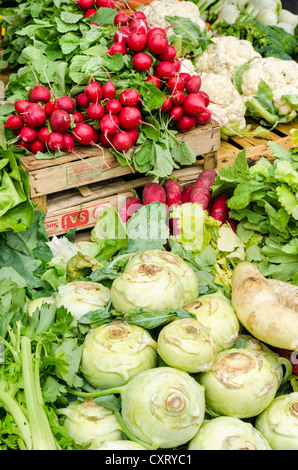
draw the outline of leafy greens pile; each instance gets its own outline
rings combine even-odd
[[[266,277],[278,279],[298,285],[298,237],[298,156],[297,147],[288,150],[273,142],[268,142],[274,160],[273,164],[265,158],[261,158],[255,165],[249,167],[247,161],[248,147],[240,152],[232,165],[221,169],[213,187],[214,196],[223,191],[231,196],[228,202],[228,206],[230,210],[229,216],[239,221],[237,232],[238,236],[245,243],[246,260],[254,263]]]

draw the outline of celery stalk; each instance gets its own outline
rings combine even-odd
[[[20,433],[20,436],[25,444],[27,450],[32,450],[32,440],[29,423],[28,422],[21,409],[17,403],[9,394],[2,390],[0,390],[0,401],[5,409],[7,411],[11,414],[17,426]]]
[[[40,384],[36,384],[36,374],[34,374],[31,347],[31,339],[23,335],[21,338],[21,351],[24,387],[29,422],[31,430],[33,446],[33,450],[56,450],[57,448],[53,434],[43,406],[40,402],[40,392],[39,394]],[[39,374],[38,376],[38,381],[39,383]]]

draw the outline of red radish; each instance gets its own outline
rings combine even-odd
[[[203,210],[207,210],[210,201],[211,195],[211,188],[214,183],[217,173],[215,170],[204,170],[199,176],[193,186],[193,188],[190,194],[190,203],[201,203]]]
[[[114,18],[114,24],[115,26],[120,25],[127,25],[131,19],[129,15],[128,15],[124,12],[120,12],[116,14]]]
[[[126,46],[127,44],[127,38],[130,33],[130,28],[127,26],[122,26],[115,32],[114,36],[114,40],[117,42],[123,42]]]
[[[182,196],[182,201],[183,205],[185,203],[189,203],[190,201],[190,194],[192,190],[193,186],[188,186],[183,189]]]
[[[132,145],[132,140],[128,132],[119,130],[112,137],[112,142],[111,140],[112,145],[117,151],[126,153],[131,147]]]
[[[137,105],[138,102],[139,104],[140,99],[140,95],[138,91],[134,89],[130,88],[125,90],[120,94],[119,99],[122,104],[126,106],[133,106]]]
[[[122,42],[115,42],[109,47],[108,52],[111,56],[112,56],[117,53],[119,53],[123,55],[125,55],[127,51],[126,45]]]
[[[130,136],[132,141],[132,147],[137,141],[139,136],[139,132],[137,128],[133,129],[126,131]]]
[[[198,75],[192,75],[187,81],[186,85],[186,89],[187,93],[196,93],[200,90],[201,84],[201,77]]]
[[[111,99],[106,103],[106,105],[105,110],[113,114],[117,114],[121,111],[122,107],[122,103],[118,99],[115,98]]]
[[[19,100],[14,104],[15,110],[18,113],[16,114],[22,115],[26,110],[29,104],[31,104],[32,103],[28,100]]]
[[[52,113],[50,117],[50,126],[53,131],[62,133],[67,131],[70,128],[71,124],[71,118],[69,114],[65,111],[61,110],[57,110]]]
[[[161,107],[161,111],[164,112],[169,112],[172,107],[172,102],[171,100],[167,95],[166,98],[164,102]]]
[[[95,128],[94,126],[91,126],[93,130],[93,139],[92,144],[96,144],[99,140],[99,136],[100,132],[96,129]]]
[[[42,103],[46,103],[50,101],[51,99],[51,93],[49,89],[46,86],[42,85],[37,85],[31,89],[29,96],[29,100],[33,103],[38,103],[38,102]]]
[[[178,73],[179,73],[179,72],[181,68],[181,60],[177,58],[173,59],[172,61],[174,68],[175,72]]]
[[[234,232],[236,232],[238,223],[236,220],[228,218],[226,222],[228,223]]]
[[[162,35],[166,33],[166,30],[162,28],[156,27],[157,28],[153,28],[149,31],[147,35],[148,39],[150,39],[153,35],[157,34]]]
[[[217,172],[215,170],[211,169],[208,169],[201,172],[196,181],[194,184],[194,187],[205,185],[209,186],[208,187],[209,190],[214,183],[217,176]]]
[[[222,223],[226,222],[228,216],[229,210],[227,203],[229,196],[225,194],[220,194],[220,195],[216,197],[213,203],[212,208],[210,214],[210,216],[219,221]]]
[[[174,74],[175,68],[174,70],[174,65],[169,61],[160,61],[155,70],[155,74],[162,80],[167,80]]]
[[[79,111],[75,111],[72,115],[73,117],[74,123],[77,124],[81,122],[84,122],[85,120],[85,115]]]
[[[172,93],[177,90],[183,91],[185,87],[185,84],[181,77],[177,76],[172,76],[174,77],[170,77],[167,83],[167,87],[169,92]]]
[[[208,110],[201,112],[196,118],[196,121],[198,125],[202,125],[203,126],[207,124],[211,119],[212,113]]]
[[[59,107],[61,109],[65,111],[70,114],[74,112],[76,104],[74,99],[69,96],[62,96],[57,99],[57,104]]]
[[[136,212],[142,207],[142,203],[140,199],[137,197],[134,196],[127,198],[126,203],[119,211],[119,213],[120,217],[123,222],[127,222],[135,212]]]
[[[212,208],[214,200],[213,194],[212,196],[210,192],[210,199],[207,207],[207,211],[210,216]]]
[[[153,54],[158,55],[162,54],[165,52],[168,45],[168,41],[167,36],[158,34],[155,34],[149,38],[147,44],[148,48]]]
[[[166,203],[169,209],[172,205],[176,206],[182,204],[182,189],[178,181],[177,181],[170,179],[165,182],[163,186],[166,192]]]
[[[145,20],[141,18],[132,18],[130,22],[129,21],[129,26],[131,31],[138,31],[139,33],[146,34],[147,36],[148,30],[148,26],[146,20]]]
[[[183,73],[179,73],[179,79],[180,77],[183,81],[185,85],[191,76],[189,73],[181,72]]]
[[[90,102],[99,102],[102,98],[102,88],[99,82],[95,81],[90,82],[84,89],[84,92]]]
[[[136,52],[140,52],[144,50],[147,44],[147,35],[143,33],[139,33],[136,29],[135,31],[131,31],[127,37],[127,45],[131,51]]]
[[[194,128],[196,124],[196,120],[193,116],[189,116],[185,114],[177,121],[176,122],[176,126],[182,133],[188,132]]]
[[[99,9],[100,7],[107,8],[115,8],[115,2],[112,0],[96,0],[96,5]]]
[[[274,351],[280,356],[287,359],[291,362],[292,366],[292,371],[294,375],[298,376],[298,363],[297,350],[295,351],[285,349],[281,348],[274,348]]]
[[[205,105],[207,107],[210,103],[210,99],[209,95],[205,92],[201,90],[198,93],[198,95],[202,97]]]
[[[158,89],[162,88],[161,87],[161,81],[158,77],[154,75],[150,75],[146,80],[148,82],[156,83],[155,84]]]
[[[31,103],[23,114],[23,119],[25,123],[26,124],[30,127],[39,127],[43,126],[46,121],[47,117],[46,113],[44,109],[40,104],[36,103]]]
[[[119,126],[119,120],[117,116],[115,115],[109,114],[105,114],[100,121],[100,129],[106,136],[115,134],[118,130]]]
[[[75,141],[83,145],[84,146],[91,145],[93,142],[93,130],[91,126],[89,124],[85,123],[79,123],[74,127],[73,132],[73,137]]]
[[[4,126],[1,127],[3,128],[7,128],[12,130],[16,130],[21,128],[22,127],[24,123],[23,118],[19,115],[13,115],[9,117],[8,118]]]
[[[87,10],[84,15],[84,18],[88,18],[93,16],[97,11],[95,8],[91,8],[87,9]],[[94,0],[93,3],[94,5]]]
[[[88,108],[87,110],[87,114],[89,118],[93,120],[97,119],[101,119],[105,113],[105,110],[103,106],[99,103],[91,103]]]
[[[90,103],[90,102],[87,96],[84,92],[80,93],[76,96],[76,101],[79,107],[84,108],[82,109],[87,109]]]
[[[178,121],[183,115],[183,107],[181,106],[176,105],[172,107],[169,113],[170,117],[173,121]]]
[[[19,136],[24,142],[26,142],[31,143],[37,139],[38,135],[37,129],[26,126],[24,126],[21,130]]]
[[[207,110],[206,109],[203,99],[196,93],[189,93],[185,98],[183,105],[184,112],[190,116],[197,116],[203,112]]]
[[[133,58],[133,66],[138,70],[143,71],[147,70],[151,67],[152,63],[152,59],[151,58],[148,54],[143,52],[138,52],[140,53],[135,54]]]
[[[173,92],[171,96],[171,100],[174,105],[180,106],[184,103],[185,99],[185,95],[184,95],[183,91],[179,90],[177,90]]]
[[[11,129],[14,135],[18,136],[19,135],[22,128],[22,127],[15,129]]]
[[[30,144],[26,142],[21,139],[16,143],[17,148],[18,147],[24,148],[28,150],[30,149]]]
[[[73,152],[73,150],[75,146],[75,142],[71,134],[67,132],[63,134],[63,145],[61,150],[66,153]]]
[[[47,142],[47,144],[50,149],[54,151],[58,151],[62,149],[63,145],[63,136],[61,133],[57,132],[52,132],[51,134],[50,132]]]
[[[141,115],[140,111],[136,108],[132,106],[126,106],[121,109],[121,110],[119,114],[119,119],[120,127],[124,129],[125,130],[131,130],[138,127],[139,125],[143,123],[141,119]]]
[[[30,149],[33,154],[38,154],[36,153],[40,152],[44,153],[46,151],[46,147],[45,143],[44,143],[37,139],[38,140],[33,141],[30,145]]]
[[[99,139],[101,143],[101,145],[107,148],[109,148],[111,147],[111,143],[112,135],[104,134],[102,131],[99,135]]]
[[[165,60],[167,61],[171,61],[175,59],[177,51],[173,45],[168,44],[164,52],[158,56],[158,59],[161,61]]]
[[[114,84],[113,84],[111,80],[108,81],[102,85],[102,98],[105,99],[113,99],[115,96],[116,92],[116,88]]]
[[[132,14],[131,19],[133,19],[137,18],[146,20],[146,15],[141,11],[136,11]]]
[[[146,185],[143,190],[142,197],[143,204],[145,205],[149,204],[153,202],[160,202],[164,204],[166,204],[166,193],[164,188],[160,184],[155,182],[151,182]]]
[[[87,10],[93,7],[94,5],[94,0],[78,0],[78,3],[81,8],[85,10]]]
[[[45,104],[44,109],[47,115],[48,116],[49,116],[55,111],[60,109],[60,108],[56,101],[49,101],[49,102]]]
[[[47,126],[43,127],[38,131],[38,138],[41,142],[46,143],[50,132]]]

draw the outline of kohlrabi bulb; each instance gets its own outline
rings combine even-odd
[[[170,269],[163,265],[151,263],[140,263],[134,265],[127,269],[114,280],[111,289],[111,297],[112,303],[116,311],[120,313],[125,313],[136,308],[146,308],[154,310],[167,311],[183,307],[184,301],[184,290],[182,282],[176,274]]]
[[[269,405],[257,418],[255,424],[256,428],[263,434],[269,443],[273,450],[298,450],[298,392],[291,392],[291,393],[277,396]]]
[[[59,286],[56,298],[56,303],[57,307],[63,306],[73,315],[74,319],[71,326],[75,327],[79,319],[85,314],[91,311],[94,311],[105,306],[110,301],[110,289],[99,283],[88,281],[74,281]]]
[[[162,448],[171,448],[185,444],[195,436],[204,420],[205,408],[204,388],[192,377],[186,372],[169,367],[157,367],[139,374],[127,383],[121,395],[122,401],[122,416],[125,423],[132,434],[153,449]]]
[[[253,350],[241,348],[243,349],[231,349],[220,352],[217,356],[211,370],[201,373],[198,377],[199,383],[205,387],[205,394],[206,404],[209,410],[215,415],[222,415],[240,418],[250,418],[258,415],[271,403],[275,396],[279,385],[279,379],[278,372],[270,361],[261,354]]]
[[[285,383],[289,379],[292,374],[292,367],[291,363],[287,358],[281,357],[276,353],[270,349],[263,343],[259,340],[252,336],[247,334],[239,334],[239,335],[235,343],[233,344],[233,348],[246,348],[251,349],[258,352],[263,355],[272,363],[278,374],[279,380],[279,384]]]
[[[171,322],[165,325],[161,330],[158,336],[157,344],[159,354],[165,363],[170,366],[191,373],[203,372],[211,368],[216,357],[217,351],[215,342],[210,332],[204,325],[193,318],[183,318]]]
[[[123,438],[122,429],[113,411],[100,404],[98,404],[91,398],[81,402],[77,400],[70,403],[67,407],[59,409],[59,414],[66,416],[63,426],[74,441],[80,444],[90,443],[93,445],[99,445],[103,442],[109,440],[119,440]]]
[[[190,441],[188,448],[190,450],[271,450],[271,447],[265,438],[251,423],[243,421],[238,418],[224,416],[204,421],[196,436]]]
[[[54,304],[55,302],[55,298],[54,295],[47,297],[41,297],[27,302],[28,310],[28,315],[31,316],[36,309],[42,307],[42,305],[47,304]]]
[[[187,311],[196,315],[197,320],[208,328],[214,339],[217,347],[217,351],[219,352],[223,350],[231,348],[238,336],[240,326],[238,319],[234,310],[227,298],[223,295],[221,291],[218,292],[201,296],[196,301],[186,305],[183,308]]]
[[[81,366],[81,371],[88,383],[97,388],[102,387],[106,388],[120,386],[126,383],[134,376],[143,371],[156,366],[157,356],[156,347],[156,343],[151,336],[148,331],[138,326],[132,325],[120,320],[116,320],[88,331],[83,344]]]
[[[156,250],[148,250],[134,255],[127,264],[125,269],[129,269],[136,264],[143,263],[151,263],[165,266],[172,270],[180,279],[185,291],[184,304],[191,302],[197,299],[199,287],[198,280],[194,272],[188,264],[177,255],[175,253],[154,249]]]

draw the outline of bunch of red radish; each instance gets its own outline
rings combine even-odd
[[[229,213],[229,209],[227,203],[229,196],[223,193],[214,198],[212,195],[212,187],[214,184],[217,173],[215,170],[204,170],[198,177],[194,184],[183,188],[177,180],[173,179],[167,179],[163,185],[156,182],[148,183],[143,189],[141,197],[133,196],[127,199],[125,206],[120,209],[119,214],[124,223],[136,212],[143,206],[155,202],[159,202],[165,205],[169,214],[173,206],[179,206],[186,203],[200,203],[203,209],[207,211],[209,215],[223,224],[227,222],[235,232],[237,225],[236,221],[228,217]],[[175,235],[175,221],[172,220],[172,228]]]

